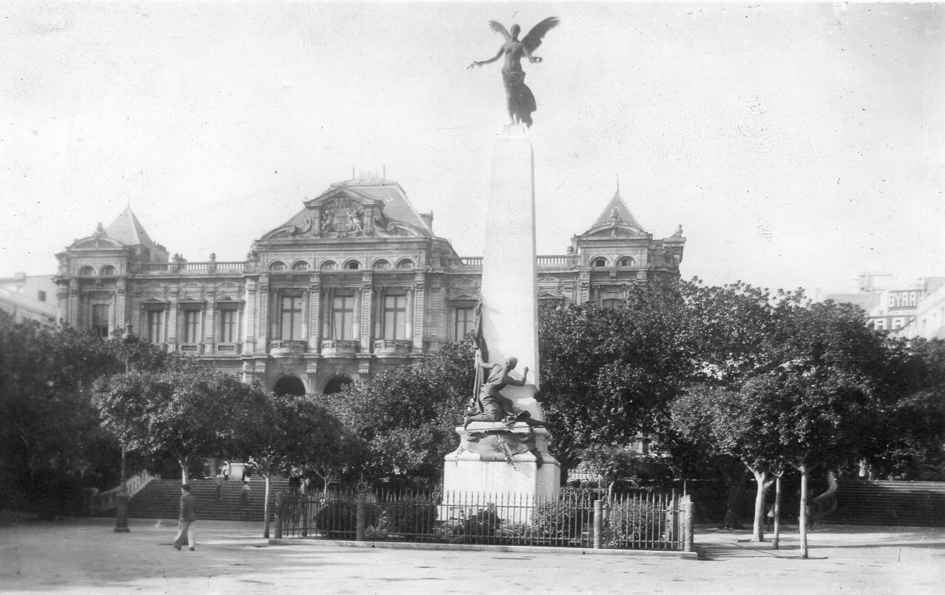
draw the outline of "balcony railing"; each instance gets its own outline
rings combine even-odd
[[[241,350],[240,347],[242,346],[238,343],[218,343],[215,347],[216,353],[224,355],[232,355],[239,354]]]
[[[412,342],[408,340],[400,340],[378,339],[373,342],[373,350],[376,356],[406,356],[411,352]]]
[[[274,340],[270,342],[270,356],[274,358],[278,358],[295,357],[305,353],[307,346],[307,342],[300,340]]]
[[[576,256],[567,254],[563,255],[541,255],[537,256],[537,266],[540,268],[546,268],[569,267],[575,266],[576,262]]]
[[[202,353],[203,349],[203,345],[196,343],[183,343],[178,345],[178,351],[185,354],[196,355]]]
[[[565,254],[563,255],[537,255],[536,262],[538,268],[567,268],[575,266],[577,262],[576,255]],[[482,267],[483,261],[483,257],[479,256],[473,256],[471,257],[460,257],[460,265],[467,268],[478,269]]]
[[[350,357],[356,354],[359,346],[359,342],[355,340],[323,340],[321,344],[321,352],[324,357]]]
[[[207,261],[203,262],[181,262],[159,263],[146,263],[139,266],[138,273],[144,275],[162,275],[166,274],[183,275],[239,274],[246,270],[246,263],[239,261],[226,262],[220,261]]]

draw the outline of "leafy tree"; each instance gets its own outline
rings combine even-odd
[[[363,446],[359,468],[369,477],[410,476],[433,480],[439,476],[443,458],[456,442],[454,428],[470,395],[474,380],[472,343],[465,342],[447,345],[415,364],[383,371],[364,383],[356,383],[340,393],[323,397],[325,406],[341,423],[349,436],[356,437]]]
[[[868,435],[863,455],[869,463],[871,472],[913,479],[945,479],[943,448],[945,441],[945,341],[918,338],[911,340],[890,341],[880,389],[880,408],[874,417],[877,425]]]
[[[655,434],[665,416],[665,408],[679,393],[685,380],[691,375],[692,355],[685,330],[682,301],[675,286],[643,286],[632,287],[625,307],[613,309],[587,304],[543,311],[540,322],[542,368],[541,389],[538,397],[544,409],[553,438],[553,449],[565,471],[577,464],[582,450],[596,444],[627,445],[640,434]]]
[[[135,347],[133,358],[151,360],[151,348],[115,338],[105,339],[69,328],[49,330],[32,322],[15,323],[8,314],[0,312],[0,465],[1,505],[21,506],[28,502],[67,497],[68,486],[81,483],[101,485],[112,479],[109,475],[115,466],[118,450],[112,438],[99,428],[97,414],[90,401],[90,389],[94,380],[101,375],[117,372],[124,368],[125,354]],[[63,507],[63,502],[46,504]]]
[[[186,483],[189,465],[194,458],[212,453],[239,451],[245,442],[238,429],[263,421],[255,417],[264,396],[257,388],[244,384],[234,377],[190,362],[181,362],[163,371],[146,371],[134,370],[102,378],[95,384],[95,400],[105,426],[120,436],[129,449],[153,457],[165,452],[173,456],[181,468],[182,483]]]

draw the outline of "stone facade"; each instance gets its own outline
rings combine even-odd
[[[57,256],[60,264],[56,280],[60,322],[101,333],[132,332],[172,351],[188,354],[271,389],[288,392],[332,392],[355,377],[367,377],[386,367],[402,365],[472,331],[481,278],[481,257],[459,257],[448,240],[432,233],[432,214],[418,214],[397,182],[379,179],[356,179],[334,184],[286,222],[254,242],[245,262],[189,261],[153,242],[129,208],[110,225],[74,242]],[[677,279],[685,241],[680,230],[665,239],[654,239],[635,220],[617,192],[590,230],[573,238],[566,254],[537,257],[539,301],[546,303],[620,302],[631,283]]]

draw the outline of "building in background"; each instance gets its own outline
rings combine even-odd
[[[398,182],[377,178],[358,178],[334,184],[282,224],[253,243],[246,261],[220,262],[212,253],[207,261],[191,262],[153,242],[129,208],[110,225],[74,242],[58,255],[57,298],[61,322],[104,335],[130,331],[168,350],[200,358],[247,381],[258,380],[267,389],[290,394],[335,392],[356,377],[367,377],[386,367],[402,365],[443,344],[463,338],[473,328],[481,278],[481,257],[460,257],[447,239],[434,235],[432,214],[416,213]],[[539,300],[546,304],[597,302],[607,306],[621,303],[632,283],[677,280],[685,242],[681,228],[665,239],[655,239],[631,215],[618,191],[589,230],[573,237],[566,254],[537,256]]]
[[[826,294],[825,299],[856,304],[866,312],[869,323],[876,329],[889,331],[895,336],[915,336],[916,324],[924,316],[927,323],[931,320],[931,314],[920,314],[920,311],[931,309],[922,305],[933,295],[942,294],[941,290],[945,285],[945,277],[929,277],[921,278],[910,284],[891,284],[887,287],[879,286],[876,282],[876,276],[890,276],[866,274],[860,275],[860,291],[856,293],[838,294]]]
[[[30,320],[46,326],[54,326],[57,321],[57,307],[56,296],[57,288],[53,275],[44,275],[28,276],[23,273],[17,273],[12,277],[0,278],[0,310],[10,314],[16,323]]]

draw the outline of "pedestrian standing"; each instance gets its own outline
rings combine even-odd
[[[195,540],[193,524],[196,519],[196,513],[195,498],[191,492],[191,486],[185,484],[181,486],[181,491],[179,521],[179,530],[173,544],[176,550],[181,550],[185,538],[190,551],[195,551]]]

